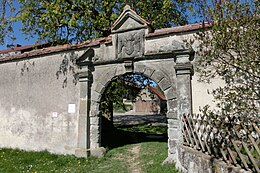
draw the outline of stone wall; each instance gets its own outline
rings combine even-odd
[[[246,171],[238,167],[235,167],[231,165],[229,165],[222,161],[214,158],[199,151],[197,151],[189,147],[184,146],[180,146],[178,149],[178,161],[176,165],[179,170],[184,173],[249,173],[249,171]]]

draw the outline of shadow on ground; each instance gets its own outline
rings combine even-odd
[[[152,123],[161,124],[167,124],[167,119],[165,115],[156,114],[140,115],[131,115],[117,114],[113,116],[113,118],[114,124],[119,125],[136,125]]]
[[[101,143],[103,147],[110,149],[120,147],[128,144],[132,144],[144,142],[152,142],[150,141],[159,142],[167,142],[167,128],[166,117],[161,116],[145,115],[141,116],[131,115],[127,115],[123,116],[115,116],[114,119],[114,127],[113,125],[109,125],[107,124],[102,126],[102,132]]]
[[[109,149],[115,148],[129,144],[132,144],[144,142],[149,142],[153,141],[162,142],[167,142],[167,134],[152,134],[141,132],[131,132],[119,129],[117,129],[116,127],[109,133],[103,133],[102,136],[102,146],[103,146]]]

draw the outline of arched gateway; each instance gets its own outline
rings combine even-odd
[[[145,75],[155,81],[163,91],[167,100],[168,110],[167,114],[168,122],[168,162],[176,161],[178,153],[177,146],[182,143],[181,126],[180,118],[183,113],[191,113],[191,84],[192,66],[191,62],[194,52],[191,48],[187,47],[176,37],[167,36],[167,37],[161,36],[167,34],[167,30],[162,33],[158,33],[154,31],[151,25],[139,16],[127,5],[123,12],[116,21],[112,27],[112,36],[105,40],[101,46],[89,48],[76,62],[80,68],[79,76],[80,86],[80,97],[78,133],[78,148],[75,152],[77,156],[98,155],[102,154],[102,149],[100,141],[101,135],[100,128],[100,114],[99,110],[101,97],[108,83],[116,76],[122,75],[126,73],[137,73]]]

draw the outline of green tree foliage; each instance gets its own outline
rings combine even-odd
[[[12,18],[14,14],[15,8],[13,6],[12,0],[1,0],[0,3],[0,44],[4,44],[5,38],[8,37],[12,39],[14,39],[13,33],[12,22]]]
[[[208,3],[204,2],[201,10],[203,13],[207,21],[211,21],[213,25],[210,31],[205,30],[196,35],[196,39],[200,41],[199,52],[198,51],[199,58],[197,61],[197,71],[199,72],[201,81],[210,82],[212,78],[220,78],[225,81],[226,85],[213,90],[212,93],[217,103],[218,111],[210,111],[208,106],[205,107],[203,111],[212,115],[222,115],[222,117],[239,117],[248,119],[255,118],[259,121],[260,99],[260,13],[259,1],[229,0],[222,1],[221,0]]]
[[[62,43],[70,43],[81,42],[93,38],[109,36],[111,26],[122,11],[124,6],[128,4],[132,6],[134,10],[152,24],[155,28],[166,27],[187,23],[187,18],[186,14],[187,8],[191,4],[191,0],[186,0],[182,1],[176,0],[161,0],[157,1],[143,0],[138,1],[132,0],[76,0],[44,0],[40,1],[30,0],[18,0],[20,4],[20,9],[18,14],[15,19],[23,23],[22,31],[26,34],[31,35],[37,35],[40,41],[62,41]]]

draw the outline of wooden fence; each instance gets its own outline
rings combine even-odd
[[[199,115],[183,115],[182,120],[183,125],[182,132],[184,140],[184,145],[191,147],[198,150],[222,160],[229,164],[233,164],[234,165],[250,171],[260,173],[260,132],[260,125],[259,118],[256,118],[246,123],[241,121],[241,119],[233,117],[231,120],[229,116],[223,119],[217,118],[211,118],[207,116]]]

